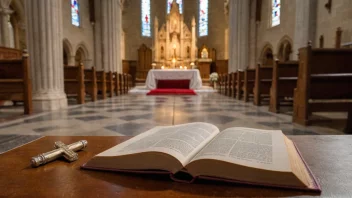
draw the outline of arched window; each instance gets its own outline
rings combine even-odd
[[[183,0],[176,0],[176,3],[179,4],[179,9],[181,15],[183,11]],[[173,0],[167,0],[167,13],[170,13],[171,7]]]
[[[271,23],[272,27],[276,26],[280,24],[281,7],[281,0],[272,0],[272,19]]]
[[[208,0],[199,0],[199,36],[207,36],[208,34]]]
[[[78,0],[71,0],[71,14],[72,24],[75,26],[79,27],[80,25],[80,20],[79,9]]]
[[[150,20],[151,22],[150,9],[150,0],[141,0],[141,13],[142,31],[142,36],[151,37],[151,27]]]

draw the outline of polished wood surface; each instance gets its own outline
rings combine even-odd
[[[98,91],[100,94],[102,98],[102,99],[106,99],[107,97],[107,93],[106,80],[106,76],[104,71],[96,71],[97,83]]]
[[[85,69],[84,72],[84,81],[85,89],[86,93],[90,95],[93,102],[97,100],[97,80],[95,67],[90,68],[92,69]]]
[[[285,98],[292,98],[294,94],[294,89],[296,88],[298,76],[298,65],[299,65],[298,61],[288,61],[282,62],[277,60],[274,64],[272,78],[272,82],[270,92],[270,100],[269,111],[276,113],[279,113],[280,109],[280,103],[281,101],[285,101]]]
[[[253,98],[253,92],[255,80],[255,69],[248,69],[245,71],[244,78],[244,84],[242,89],[243,91],[243,100],[244,102],[248,102],[249,101],[249,97]]]
[[[232,184],[201,181],[191,184],[180,183],[172,181],[166,176],[123,174],[119,173],[84,170],[79,167],[95,155],[117,144],[129,139],[129,137],[78,137],[60,137],[45,137],[33,142],[0,155],[0,197],[124,197],[238,197],[264,197],[319,196],[319,194],[303,191],[268,188]],[[352,140],[352,136],[289,136],[296,143],[304,158],[322,187],[322,197],[352,197],[352,157],[350,147]],[[64,159],[55,161],[37,168],[30,168],[30,158],[44,152],[52,150],[55,141],[62,141],[67,144],[84,139],[88,141],[88,147],[79,153],[79,161],[69,163]]]
[[[200,72],[200,77],[201,75],[202,80],[209,79],[210,75],[210,70],[211,62],[203,62],[199,61],[196,63],[198,66],[198,68]]]
[[[258,64],[256,68],[255,76],[254,95],[254,102],[253,100],[254,105],[260,106],[262,103],[263,98],[269,96],[272,80],[273,67],[271,66],[263,66],[259,64]]]
[[[142,44],[138,50],[138,59],[137,70],[137,74],[136,78],[145,80],[150,69],[152,69],[152,67],[151,65],[153,61],[152,58],[152,50],[149,48],[144,44]]]
[[[345,49],[327,48],[323,49],[319,48],[313,48],[309,43],[308,47],[302,48],[298,51],[300,55],[299,64],[297,86],[294,92],[293,122],[304,125],[310,125],[312,122],[311,116],[312,112],[348,112],[352,107],[352,88],[351,84],[352,80],[352,69],[351,65],[352,59],[352,49]]]
[[[76,66],[64,66],[64,84],[65,92],[68,96],[73,95],[75,96],[77,100],[77,104],[84,104],[85,102],[85,88],[84,71],[84,67],[82,63],[80,65]]]
[[[216,63],[214,64],[215,68],[211,68],[214,70],[211,72],[217,72],[219,74],[228,73],[228,60],[215,60],[217,61],[213,63]]]

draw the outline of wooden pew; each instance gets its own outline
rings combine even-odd
[[[114,72],[113,75],[114,89],[114,91],[117,97],[118,96],[120,95],[119,90],[120,86],[119,88],[120,85],[119,76],[118,72]]]
[[[131,74],[128,74],[129,84],[129,90],[131,90],[133,86],[133,79]]]
[[[84,78],[85,90],[87,94],[91,96],[91,99],[93,102],[97,100],[97,94],[98,90],[97,85],[97,79],[95,67],[90,68],[92,69],[84,69]]]
[[[270,100],[269,111],[276,113],[279,113],[280,101],[286,97],[290,97],[291,98],[293,97],[294,89],[296,88],[298,76],[298,61],[293,61],[281,62],[277,60],[276,60],[274,64],[272,79],[272,85],[270,91]]]
[[[65,92],[69,98],[72,94],[76,97],[78,105],[79,104],[84,104],[85,102],[85,91],[84,72],[84,68],[82,63],[78,66],[64,66],[64,82]]]
[[[126,81],[126,93],[128,93],[131,87],[130,84],[130,78],[129,74],[125,73]]]
[[[114,91],[114,85],[113,74],[110,70],[110,72],[105,73],[106,77],[106,87],[107,93],[109,97],[113,97]]]
[[[121,95],[124,94],[124,81],[123,74],[119,73],[118,76],[119,74],[119,80],[120,84],[119,85],[120,93]]]
[[[23,53],[19,50],[8,48],[0,47],[0,100],[24,101],[24,114],[32,114],[33,110],[32,105],[32,88],[30,72],[28,54],[25,50]]]
[[[298,124],[307,125],[311,124],[310,114],[313,112],[351,112],[352,104],[352,49],[312,49],[310,42],[308,47],[299,49],[299,70],[297,83],[297,87],[294,91],[294,95],[293,122]],[[351,124],[351,119],[347,122]],[[352,117],[349,114],[349,120]]]
[[[244,82],[242,90],[243,90],[243,101],[248,103],[250,95],[252,98],[253,96],[253,92],[255,81],[255,69],[247,69],[244,73]]]
[[[262,101],[263,97],[268,97],[270,93],[271,84],[272,80],[272,75],[273,67],[268,66],[264,67],[262,67],[259,63],[256,68],[255,80],[254,93],[254,105],[260,106]]]
[[[124,92],[125,94],[128,93],[128,77],[126,73],[123,73],[124,85]]]
[[[102,96],[102,99],[106,99],[107,98],[107,94],[106,79],[106,75],[104,71],[97,71],[96,74],[97,78],[97,82],[98,94],[99,92]]]
[[[224,95],[227,95],[228,93],[227,94],[228,90],[228,74],[224,74],[223,76],[224,90]]]
[[[231,97],[232,97],[233,91],[233,73],[229,73],[228,75],[227,82],[228,87],[227,88],[227,95]]]
[[[222,94],[223,88],[223,75],[221,74],[219,74],[219,80],[218,78],[219,86],[219,93]]]
[[[346,127],[345,126],[344,132],[348,134],[352,134],[352,108],[350,107],[348,111],[348,115]]]
[[[231,86],[232,88],[231,89],[232,93],[231,97],[234,97],[232,98],[236,97],[236,90],[237,76],[237,72],[233,72],[232,74],[231,72],[232,78],[233,79],[231,83],[232,83]]]
[[[239,100],[240,100],[242,92],[242,88],[244,84],[244,71],[240,70],[238,70],[237,73],[236,91],[236,99]]]

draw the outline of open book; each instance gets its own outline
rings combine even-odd
[[[315,191],[321,191],[319,185],[302,158],[292,141],[287,138],[281,131],[252,129],[248,128],[229,128],[220,132],[216,126],[206,123],[192,123],[180,125],[161,127],[156,127],[99,154],[82,166],[82,168],[90,169],[148,173],[170,173],[173,180],[180,180],[177,176],[186,173],[192,178],[189,182],[193,181],[196,178],[218,180],[241,183],[278,187],[310,190]]]

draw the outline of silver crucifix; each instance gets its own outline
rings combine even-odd
[[[69,144],[71,145],[66,145],[60,141],[56,142],[55,143],[55,150],[45,153],[39,155],[35,157],[32,157],[31,162],[31,164],[34,168],[52,161],[62,156],[68,160],[69,162],[76,161],[78,158],[78,154],[74,152],[85,148],[87,146],[88,142],[86,140],[82,140],[75,143]]]

